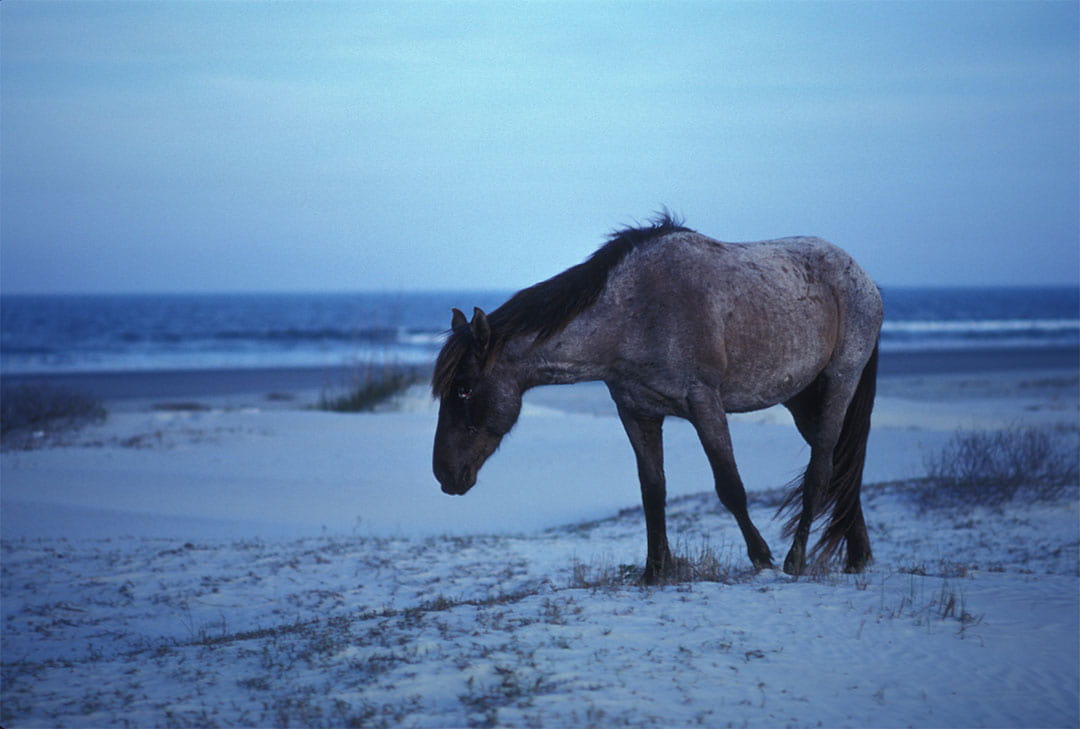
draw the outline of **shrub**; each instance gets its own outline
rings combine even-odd
[[[918,491],[918,502],[924,509],[961,505],[984,505],[999,507],[1021,494],[1032,500],[1053,500],[1061,497],[1067,489],[1078,485],[1078,450],[1075,432],[1054,432],[1044,429],[1014,426],[1000,431],[958,432],[940,451],[926,458],[928,479]]]
[[[106,411],[100,400],[74,390],[45,383],[26,383],[0,388],[0,436],[6,446],[14,440],[24,444],[30,442],[35,431],[53,432],[80,427],[86,423],[103,420],[106,416]]]

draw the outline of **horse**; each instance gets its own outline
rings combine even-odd
[[[793,237],[750,243],[722,243],[690,229],[665,211],[644,225],[615,231],[586,261],[519,292],[489,314],[476,307],[470,320],[454,307],[448,336],[437,358],[432,377],[432,393],[440,403],[433,450],[433,472],[445,494],[463,495],[475,485],[480,467],[494,453],[519,416],[524,391],[542,385],[604,381],[636,457],[647,536],[647,558],[641,581],[654,585],[677,571],[666,534],[662,426],[667,415],[690,421],[707,455],[719,500],[736,519],[754,569],[773,569],[772,553],[748,515],[746,493],[734,460],[727,415],[784,404],[811,450],[807,468],[791,486],[781,510],[793,512],[782,533],[793,540],[782,569],[792,575],[804,574],[810,560],[822,567],[846,551],[845,571],[861,572],[873,557],[859,497],[874,398],[883,303],[877,286],[845,251],[817,237]],[[813,522],[828,512],[829,520],[812,552],[806,552]]]

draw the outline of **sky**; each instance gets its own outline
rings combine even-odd
[[[847,248],[881,285],[1077,284],[1080,274],[1080,31],[1077,2],[595,2],[465,3],[29,2],[8,0],[0,4],[0,286],[5,293],[100,292],[509,290],[544,279],[586,258],[615,228],[640,223],[665,205],[706,235],[730,242],[815,234]]]

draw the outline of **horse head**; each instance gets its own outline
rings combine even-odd
[[[441,401],[433,451],[433,471],[445,493],[459,495],[465,493],[475,484],[480,467],[492,455],[518,418],[521,406],[521,389],[510,368],[497,361],[490,325],[484,312],[476,308],[471,323],[460,310],[454,309],[450,336],[439,355],[433,379],[433,391]]]

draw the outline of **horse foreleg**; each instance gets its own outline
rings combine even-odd
[[[641,417],[629,413],[620,406],[618,412],[636,456],[648,541],[646,564],[642,579],[645,584],[655,584],[675,565],[669,549],[666,531],[666,485],[663,467],[662,418]]]
[[[751,563],[757,570],[773,568],[771,551],[751,520],[748,512],[746,492],[737,469],[725,411],[717,396],[710,393],[702,396],[695,402],[691,419],[713,470],[716,491],[721,502],[733,515],[743,535]]]

